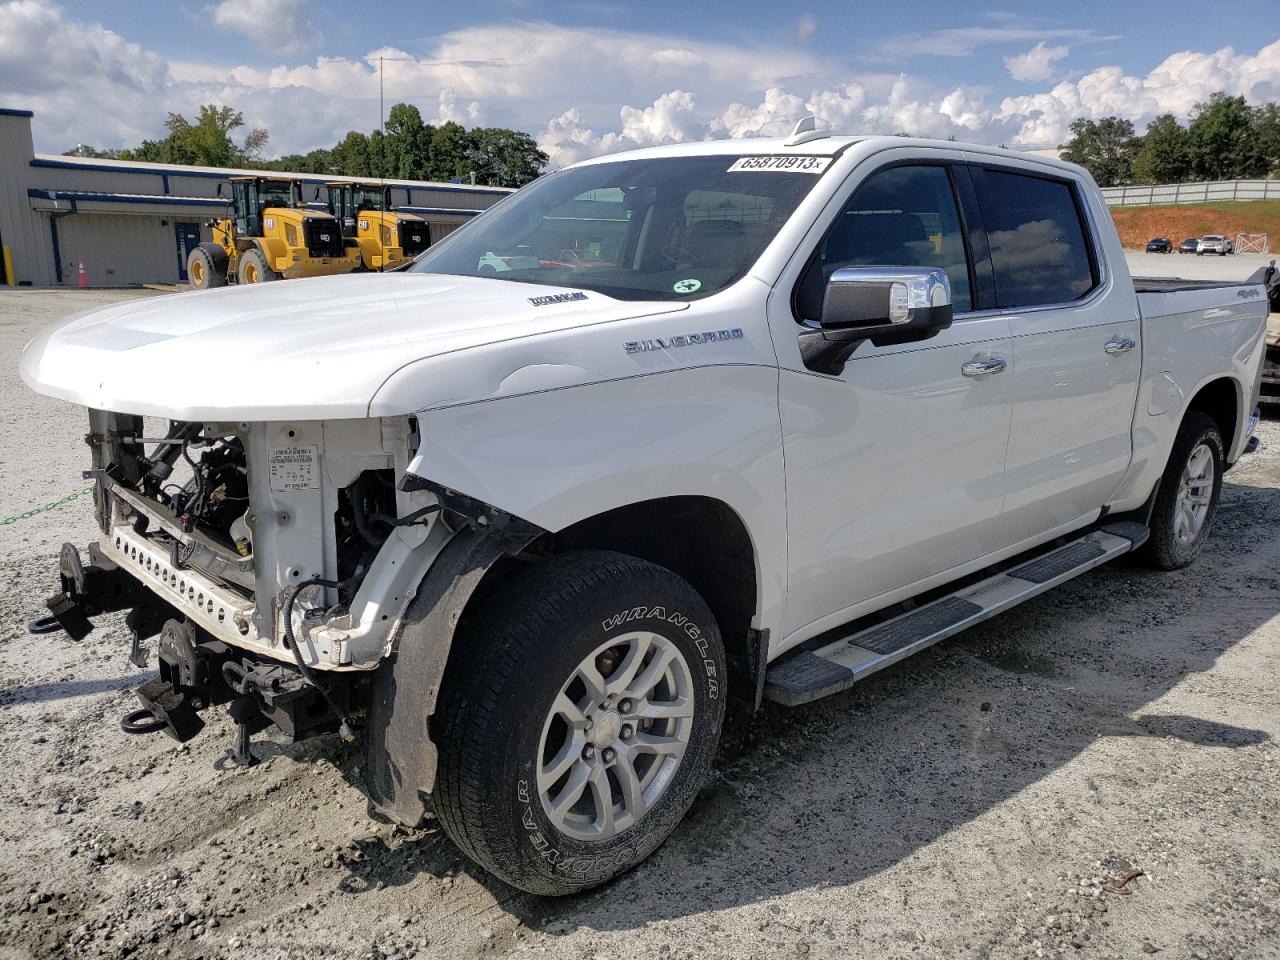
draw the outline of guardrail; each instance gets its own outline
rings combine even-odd
[[[1162,185],[1138,185],[1102,188],[1101,192],[1109,206],[1138,206],[1256,200],[1280,200],[1280,180],[1229,180]]]

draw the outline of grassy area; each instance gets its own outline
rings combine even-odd
[[[1266,200],[1182,205],[1112,208],[1112,214],[1123,244],[1130,247],[1141,247],[1154,237],[1167,237],[1176,244],[1185,238],[1210,234],[1223,234],[1234,240],[1238,233],[1265,233],[1270,236],[1272,250],[1280,249],[1280,201]]]

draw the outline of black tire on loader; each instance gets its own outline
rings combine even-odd
[[[227,282],[227,257],[225,251],[214,243],[201,243],[190,251],[187,261],[187,272],[188,280],[193,289],[208,289],[224,286]]]
[[[238,272],[238,283],[243,284],[259,283],[280,279],[280,275],[270,268],[264,255],[261,251],[255,248],[246,251],[239,257]]]

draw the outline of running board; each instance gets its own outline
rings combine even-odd
[[[844,690],[865,677],[1144,544],[1149,530],[1138,522],[1117,522],[981,581],[894,618],[832,642],[816,650],[801,652],[778,663],[766,672],[765,698],[788,707],[803,704]]]

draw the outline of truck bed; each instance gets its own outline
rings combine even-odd
[[[1142,316],[1149,319],[1179,314],[1217,310],[1252,303],[1260,303],[1265,314],[1267,307],[1267,292],[1263,284],[1253,279],[1238,281],[1208,280],[1191,280],[1179,278],[1134,278],[1133,283],[1138,296],[1139,306]]]
[[[1133,277],[1133,283],[1137,293],[1167,293],[1187,291],[1248,286],[1256,282],[1249,280],[1236,281],[1222,280],[1198,280],[1179,278],[1151,277]]]

